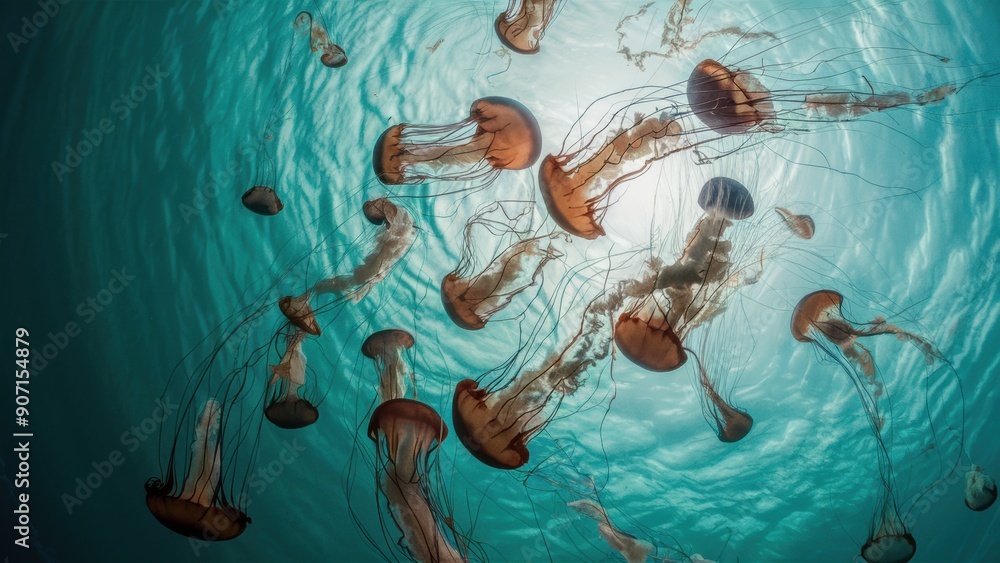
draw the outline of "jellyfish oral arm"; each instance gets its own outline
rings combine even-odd
[[[214,399],[210,399],[206,404],[198,423],[192,447],[192,453],[191,464],[181,493],[180,498],[208,507],[212,507],[219,484],[219,478],[221,466],[221,447],[218,440],[221,412],[221,407]]]
[[[391,507],[394,520],[402,532],[406,547],[416,561],[453,562],[462,562],[466,559],[445,539],[434,517],[434,511],[425,497],[419,483],[401,482],[393,478],[393,471],[390,470],[383,479],[382,488]]]

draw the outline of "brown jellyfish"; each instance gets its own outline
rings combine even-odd
[[[403,330],[397,329],[388,329],[373,333],[363,342],[361,350],[364,355],[373,360],[380,375],[378,390],[378,395],[381,401],[386,401],[404,397],[406,390],[406,384],[409,379],[414,386],[414,397],[416,397],[416,386],[413,374],[404,358],[404,352],[413,347],[414,343],[413,335]]]
[[[567,504],[581,514],[597,522],[599,535],[629,563],[644,563],[653,551],[653,545],[621,530],[614,526],[603,507],[587,499],[580,499]]]
[[[983,472],[983,468],[977,465],[973,464],[966,475],[965,505],[973,511],[983,511],[991,507],[995,502],[998,495],[998,491],[996,483],[991,476]]]
[[[510,0],[507,10],[499,15],[495,21],[495,28],[497,35],[504,46],[517,53],[529,55],[537,53],[540,48],[539,44],[547,28],[555,14],[560,9],[561,0]]]
[[[473,102],[468,120],[446,126],[401,124],[389,128],[379,138],[373,151],[373,168],[380,181],[385,184],[418,184],[428,181],[478,181],[487,184],[495,179],[501,170],[519,170],[532,166],[538,157],[541,149],[541,133],[536,120],[529,110],[517,101],[502,97],[486,97]]]
[[[267,419],[277,426],[286,429],[295,429],[304,427],[315,423],[320,414],[314,403],[302,395],[302,389],[306,382],[306,357],[301,348],[306,336],[305,331],[297,330],[286,336],[286,349],[278,364],[270,366],[272,377],[268,384],[268,398],[264,413]]]
[[[453,423],[456,434],[471,454],[486,465],[500,469],[515,469],[527,463],[529,458],[527,446],[531,439],[545,428],[555,415],[564,397],[571,395],[584,383],[588,371],[607,356],[611,341],[609,316],[614,307],[621,302],[613,293],[593,299],[587,307],[579,329],[572,338],[545,357],[538,368],[525,370],[513,377],[506,386],[498,387],[509,369],[517,369],[511,361],[505,364],[504,372],[492,383],[482,387],[480,381],[465,379],[457,384],[453,400]]]
[[[884,511],[878,528],[871,533],[861,549],[861,556],[868,563],[905,563],[913,557],[916,551],[916,544],[915,539],[896,515],[894,508],[888,506]]]
[[[280,212],[283,208],[283,204],[273,189],[267,186],[254,186],[245,192],[241,198],[244,206],[249,210],[255,213],[266,216],[273,216]]]
[[[455,324],[467,330],[482,329],[493,315],[507,306],[516,295],[536,285],[544,267],[550,261],[562,257],[562,253],[553,246],[555,239],[561,235],[553,233],[524,239],[515,243],[494,259],[480,272],[471,271],[472,256],[464,254],[458,268],[445,276],[441,284],[441,297],[446,312]],[[466,250],[472,249],[468,237],[469,233],[467,224],[466,237]]]
[[[814,236],[815,230],[815,223],[811,216],[802,214],[802,215],[794,214],[787,209],[782,207],[776,207],[775,210],[785,223],[791,232],[800,238],[808,240]]]
[[[383,402],[373,411],[368,428],[368,437],[376,443],[380,464],[382,492],[389,503],[393,520],[403,535],[401,544],[416,561],[462,562],[467,560],[448,540],[436,518],[440,513],[429,499],[429,480],[433,478],[430,456],[447,435],[447,426],[432,408],[415,400],[397,398]]]
[[[348,61],[346,54],[342,48],[332,42],[325,28],[314,21],[311,13],[304,11],[298,14],[294,22],[295,29],[301,33],[309,36],[311,52],[321,52],[320,60],[324,66],[331,68],[343,67]]]
[[[559,155],[548,155],[543,161],[539,170],[539,183],[544,202],[552,219],[569,234],[587,239],[595,239],[605,234],[602,223],[612,191],[621,184],[640,175],[654,162],[684,148],[681,125],[667,112],[659,112],[654,115],[635,114],[632,122],[613,121],[605,126],[604,139],[595,151],[588,146]],[[595,136],[594,145],[599,141]]]
[[[319,335],[321,331],[311,301],[314,295],[333,294],[338,305],[346,299],[358,302],[376,285],[385,278],[398,261],[407,253],[416,236],[416,228],[409,213],[384,197],[364,203],[363,211],[366,217],[373,224],[386,226],[376,237],[374,248],[351,273],[320,280],[303,294],[294,297],[286,296],[279,300],[279,309],[292,325],[312,335]]]
[[[704,364],[696,354],[690,353],[694,356],[698,386],[701,392],[702,411],[707,421],[716,429],[719,440],[728,443],[736,442],[744,438],[750,431],[753,425],[753,418],[745,410],[737,408],[719,394],[718,390],[720,378],[713,379],[709,376]]]
[[[648,370],[662,372],[671,371],[683,365],[687,358],[683,345],[686,336],[692,329],[705,323],[723,310],[725,300],[731,287],[744,283],[752,283],[752,278],[740,280],[741,271],[731,261],[732,243],[724,237],[727,229],[736,221],[748,218],[754,214],[753,199],[746,187],[731,178],[716,177],[706,182],[699,195],[698,204],[706,212],[690,233],[683,254],[672,264],[659,268],[655,283],[646,294],[637,297],[620,316],[615,326],[615,342],[619,350],[634,363]]]
[[[145,485],[147,507],[155,518],[168,529],[185,536],[206,541],[222,541],[232,539],[240,535],[251,520],[244,512],[229,502],[220,484],[222,461],[220,434],[221,404],[210,398],[205,404],[195,429],[195,436],[190,448],[190,461],[187,472],[179,491],[175,490],[177,483],[172,464],[173,456],[165,479],[151,478]]]

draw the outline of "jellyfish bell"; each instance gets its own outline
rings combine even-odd
[[[311,291],[297,297],[287,296],[283,297],[279,300],[278,305],[281,312],[292,325],[311,335],[318,336],[322,333],[309,300]]]
[[[348,60],[345,52],[340,46],[333,44],[324,45],[324,51],[320,59],[323,65],[329,68],[338,68],[347,64]]]
[[[668,372],[678,369],[686,363],[687,355],[680,339],[671,326],[664,312],[665,294],[661,291],[654,291],[621,314],[614,327],[614,341],[618,350],[633,363],[647,370],[657,372]]]
[[[748,189],[741,183],[731,178],[723,177],[716,177],[707,181],[703,186],[699,194],[698,201],[699,206],[709,214],[723,217],[730,220],[743,220],[753,215],[755,210],[753,199]]]
[[[807,240],[811,239],[814,235],[815,231],[815,223],[812,217],[804,214],[795,214],[783,207],[775,207],[775,210],[785,223],[790,231],[798,237]]]
[[[977,465],[973,464],[971,468],[966,475],[965,503],[967,507],[974,511],[983,511],[991,507],[997,499],[998,491],[996,483],[991,476],[983,472],[983,468]]]
[[[405,350],[412,348],[414,344],[413,336],[409,332],[398,329],[387,329],[373,333],[362,344],[361,352],[367,357],[375,361],[376,367],[380,373],[379,386],[379,397],[381,401],[402,398],[405,393],[407,379],[413,380],[413,375],[402,356]],[[414,384],[414,394],[416,389]]]
[[[372,160],[374,171],[381,182],[388,185],[417,184],[435,180],[480,180],[491,181],[502,170],[518,170],[530,167],[538,158],[541,148],[541,133],[537,122],[529,110],[519,102],[505,97],[485,97],[473,102],[468,119],[452,125],[440,126],[413,125],[404,123],[388,128],[379,138],[374,147]]]
[[[265,417],[278,427],[286,429],[296,429],[311,425],[318,420],[319,412],[316,406],[301,394],[301,389],[306,383],[306,357],[301,348],[306,336],[305,331],[296,331],[287,336],[286,349],[279,363],[270,367],[272,377],[268,387],[273,390],[264,411]]]
[[[756,128],[763,130],[773,130],[776,116],[770,93],[752,74],[739,70],[732,70],[712,59],[705,59],[695,66],[687,82],[687,96],[691,111],[706,125],[716,132],[724,134],[746,133]]]
[[[494,406],[489,403],[489,392],[480,388],[476,380],[466,379],[457,384],[453,400],[453,424],[456,434],[472,455],[481,462],[491,467],[508,470],[523,466],[529,460],[529,452],[526,446],[531,436],[530,431],[522,430],[518,424],[504,425],[494,413]]]
[[[905,563],[911,560],[916,551],[916,541],[909,532],[893,533],[879,531],[878,535],[867,540],[861,549],[861,556],[868,563]]]
[[[244,206],[249,210],[255,213],[266,216],[272,216],[277,214],[283,209],[283,205],[273,188],[266,186],[254,186],[245,192],[241,198]]]
[[[185,536],[206,541],[223,541],[232,539],[243,533],[250,519],[243,511],[228,502],[220,486],[222,455],[219,435],[222,406],[216,401],[210,398],[204,406],[195,430],[195,437],[191,447],[190,465],[180,491],[175,493],[175,475],[171,466],[164,481],[154,477],[145,484],[147,506],[153,516],[168,529]]]
[[[414,482],[419,478],[420,460],[428,453],[436,448],[448,435],[448,428],[434,409],[419,401],[403,398],[397,398],[383,402],[373,411],[368,428],[368,437],[377,444],[380,436],[385,438],[385,450],[389,460],[393,464],[396,477],[408,482]]]
[[[497,35],[502,44],[516,53],[530,55],[538,53],[540,49],[540,43],[545,31],[556,11],[559,0],[510,0],[508,8],[496,18],[494,26]]]

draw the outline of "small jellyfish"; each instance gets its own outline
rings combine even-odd
[[[660,268],[654,285],[648,293],[640,297],[620,315],[615,327],[615,342],[619,350],[632,362],[648,370],[662,372],[671,371],[685,364],[687,357],[683,344],[687,334],[694,328],[703,324],[722,311],[728,288],[740,284],[739,273],[731,261],[732,243],[723,236],[733,222],[748,218],[754,214],[753,199],[748,189],[737,180],[717,176],[704,184],[698,198],[698,204],[706,212],[689,235],[682,255],[672,264]]]
[[[610,346],[610,314],[621,302],[620,294],[613,291],[592,300],[586,309],[579,329],[572,338],[545,357],[538,368],[525,370],[518,374],[504,387],[498,385],[503,376],[482,388],[480,381],[465,379],[456,385],[453,403],[453,422],[456,434],[471,454],[486,465],[500,469],[515,469],[527,464],[529,457],[528,442],[543,430],[552,419],[565,397],[573,394],[585,382],[587,372],[607,356]],[[504,369],[516,368],[508,361]]]
[[[388,329],[373,333],[363,342],[361,350],[364,355],[373,360],[380,375],[378,390],[378,395],[381,401],[385,401],[404,397],[406,390],[406,384],[409,379],[414,387],[414,396],[416,396],[416,387],[413,374],[404,358],[404,352],[413,347],[414,343],[413,335],[403,330],[397,329]]]
[[[549,261],[562,257],[562,253],[553,246],[553,242],[561,235],[555,233],[523,239],[515,243],[494,259],[480,272],[469,271],[468,267],[473,258],[464,254],[460,266],[444,277],[441,286],[441,296],[445,310],[456,325],[469,330],[477,330],[483,328],[494,314],[506,307],[516,295],[536,285],[544,267]],[[471,248],[467,236],[466,251]]]
[[[519,54],[529,55],[538,53],[540,48],[539,44],[547,27],[558,10],[562,0],[510,0],[507,10],[499,15],[495,21],[495,28],[497,35],[504,46]]]
[[[441,513],[429,499],[429,481],[435,477],[431,474],[436,469],[429,460],[431,454],[447,436],[447,426],[432,408],[415,400],[397,398],[383,402],[373,411],[368,428],[368,437],[376,443],[382,475],[380,479],[381,489],[389,503],[393,520],[404,536],[400,543],[417,562],[461,562],[467,560],[448,540],[442,532],[442,527],[436,519]]]
[[[877,530],[870,534],[868,539],[861,549],[861,556],[868,563],[905,563],[913,557],[916,551],[916,541],[897,516],[893,508],[887,507],[884,512],[882,519]]]
[[[325,67],[336,68],[346,65],[348,61],[346,54],[342,48],[332,42],[325,28],[314,21],[311,13],[304,11],[298,14],[294,22],[294,26],[300,33],[308,35],[310,40],[310,48],[312,52],[321,52],[320,60]]]
[[[713,381],[705,367],[696,354],[691,353],[695,358],[698,384],[701,390],[702,410],[706,419],[715,426],[719,440],[728,443],[736,442],[744,438],[750,431],[753,425],[753,419],[746,411],[735,407],[717,392],[718,380]]]
[[[341,304],[345,298],[357,303],[376,285],[385,278],[398,261],[407,253],[416,236],[416,228],[409,213],[384,197],[364,203],[363,211],[365,217],[373,224],[386,226],[375,238],[375,247],[351,273],[320,280],[310,289],[298,296],[284,296],[279,301],[279,308],[290,323],[309,334],[318,336],[321,332],[311,300],[315,296],[332,293],[338,299],[337,304]]]
[[[379,138],[373,151],[372,163],[375,172],[381,182],[388,185],[405,184],[418,184],[428,181],[479,181],[485,185],[493,181],[502,170],[519,170],[532,166],[538,157],[541,149],[541,133],[536,120],[529,110],[517,101],[502,97],[485,97],[472,103],[469,119],[446,126],[401,124],[389,128]]]
[[[300,395],[306,383],[306,357],[302,350],[302,345],[306,338],[306,332],[299,329],[287,335],[285,352],[277,365],[270,366],[272,377],[269,382],[268,400],[264,412],[267,419],[280,428],[291,429],[301,428],[315,423],[319,416],[319,411],[312,401]]]
[[[993,478],[987,474],[983,472],[983,468],[977,465],[973,464],[971,468],[966,475],[965,503],[972,511],[983,511],[991,507],[997,499],[998,493],[997,486]]]
[[[624,123],[614,120],[604,125],[603,140],[598,148],[582,147],[560,155],[549,155],[543,160],[539,170],[539,183],[544,202],[552,219],[563,229],[572,235],[591,240],[603,236],[605,232],[601,224],[606,213],[611,192],[621,184],[643,173],[654,161],[662,159],[683,147],[682,127],[667,111],[648,116],[637,113],[632,121]],[[596,146],[599,139],[595,136],[592,144]]]
[[[583,499],[569,502],[568,506],[597,522],[599,535],[629,563],[644,563],[653,551],[653,545],[621,530],[613,525],[603,507],[587,499]]]
[[[808,240],[814,236],[815,230],[815,223],[811,216],[807,215],[800,215],[794,214],[786,208],[776,206],[775,210],[784,221],[793,234],[800,238]]]
[[[255,213],[266,216],[272,216],[278,214],[283,208],[283,204],[272,187],[264,186],[254,186],[245,192],[242,197],[242,203],[246,208]]]
[[[179,492],[175,492],[176,478],[171,464],[164,481],[154,477],[145,483],[147,507],[156,519],[170,530],[188,537],[209,541],[225,541],[239,536],[250,522],[250,518],[238,508],[230,504],[222,490],[220,483],[222,460],[220,433],[221,405],[213,399],[209,399],[203,408],[196,427],[194,440],[190,448],[190,463]]]

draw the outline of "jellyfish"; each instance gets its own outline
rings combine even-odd
[[[734,222],[748,218],[754,214],[753,198],[746,187],[732,178],[716,177],[704,183],[697,202],[705,212],[689,235],[682,255],[674,263],[660,268],[654,285],[648,293],[638,298],[619,317],[615,326],[615,344],[625,357],[649,371],[669,372],[686,364],[687,356],[683,343],[689,332],[722,312],[730,288],[755,281],[753,275],[740,279],[742,269],[734,266],[731,260],[732,243],[724,237],[727,230]]]
[[[456,385],[453,401],[453,423],[456,434],[469,452],[482,463],[498,469],[517,469],[529,461],[528,443],[550,423],[564,398],[573,394],[585,383],[588,372],[608,356],[611,341],[610,316],[636,284],[651,283],[651,280],[637,280],[601,293],[586,306],[579,328],[571,338],[548,354],[534,369],[527,369],[516,375],[504,386],[499,386],[503,376],[483,388],[480,381],[465,378]],[[504,371],[512,367],[513,362],[507,362]]]
[[[753,419],[745,410],[734,407],[731,402],[723,398],[717,390],[721,377],[714,380],[709,375],[705,366],[698,356],[689,350],[688,352],[695,358],[695,367],[697,374],[697,380],[701,393],[702,410],[705,417],[715,428],[720,441],[728,443],[736,442],[744,438],[750,431],[753,425]]]
[[[318,336],[321,332],[311,300],[315,295],[332,294],[341,300],[349,299],[357,303],[376,285],[386,277],[393,267],[408,251],[416,236],[416,228],[409,213],[384,197],[365,202],[363,209],[365,217],[373,224],[386,226],[376,237],[374,248],[351,273],[320,280],[305,292],[297,296],[284,296],[279,301],[279,308],[291,324],[309,334]]]
[[[516,53],[528,55],[539,53],[540,48],[540,42],[547,28],[555,14],[560,8],[561,0],[510,0],[507,10],[499,15],[495,21],[495,30],[502,44]]]
[[[147,506],[154,517],[167,528],[181,535],[208,541],[222,541],[232,539],[243,533],[250,519],[241,509],[231,504],[220,484],[220,475],[222,464],[221,438],[220,434],[222,407],[215,399],[209,399],[203,408],[196,427],[194,440],[190,447],[190,461],[187,472],[179,491],[175,489],[177,477],[173,470],[173,451],[171,457],[171,464],[164,480],[153,477],[145,485]]]
[[[869,537],[861,549],[861,556],[867,563],[905,563],[913,557],[916,551],[916,542],[914,538],[897,516],[895,511],[892,507],[888,507],[883,510],[883,514],[877,530],[869,534]]]
[[[427,181],[449,181],[464,180],[490,183],[504,170],[518,170],[533,166],[540,153],[541,133],[536,120],[529,110],[517,101],[502,97],[485,97],[473,102],[468,120],[446,126],[401,124],[389,128],[379,138],[374,148],[372,160],[374,171],[382,183],[390,185],[423,183]]]
[[[311,13],[304,11],[298,14],[294,22],[295,29],[301,33],[309,35],[311,52],[321,52],[320,60],[325,67],[336,68],[346,65],[348,61],[346,54],[342,48],[332,42],[325,28],[314,21]]]
[[[430,456],[447,435],[447,427],[434,409],[420,402],[404,398],[394,398],[379,405],[372,414],[368,428],[368,437],[376,443],[382,466],[381,489],[390,506],[393,519],[403,535],[401,544],[417,562],[459,562],[467,560],[448,540],[436,518],[440,512],[428,499],[431,465]]]
[[[802,214],[802,215],[794,214],[787,209],[782,207],[776,207],[775,210],[785,223],[791,232],[800,238],[808,240],[814,236],[815,228],[815,223],[811,216]]]
[[[602,141],[594,137],[594,144],[600,143],[600,149],[592,150],[588,146],[559,155],[547,155],[539,168],[539,183],[543,200],[552,219],[563,229],[572,235],[591,240],[603,236],[605,232],[601,224],[607,209],[610,193],[620,184],[643,173],[653,162],[681,149],[684,143],[681,126],[667,111],[653,115],[635,114],[632,123],[622,123],[619,127],[609,128]]]
[[[991,507],[997,499],[998,493],[996,482],[991,476],[983,472],[983,468],[977,465],[973,464],[966,475],[965,505],[973,511],[983,511]]]
[[[296,330],[287,335],[285,352],[277,365],[270,366],[272,377],[269,382],[269,397],[264,411],[266,418],[278,427],[289,429],[301,428],[315,423],[319,416],[318,408],[309,400],[301,395],[301,389],[306,383],[306,357],[302,350],[302,345],[306,338],[306,331]]]
[[[552,245],[561,235],[555,233],[519,240],[494,259],[482,271],[474,272],[467,270],[472,258],[464,255],[459,267],[444,277],[441,284],[441,295],[445,310],[456,325],[469,330],[477,330],[483,328],[494,314],[506,307],[516,295],[536,285],[544,267],[549,261],[562,257],[562,253]]]
[[[266,186],[254,186],[245,192],[242,197],[242,203],[246,208],[255,213],[266,216],[272,216],[277,214],[283,209],[283,205],[273,188]]]
[[[414,375],[407,364],[403,355],[405,351],[413,347],[414,343],[413,335],[403,330],[397,329],[388,329],[373,333],[363,342],[361,350],[365,356],[374,360],[376,367],[380,374],[378,390],[378,395],[381,401],[386,401],[398,398],[404,398],[406,391],[406,383],[408,379],[413,383],[415,398],[416,390]]]
[[[567,504],[580,513],[596,521],[598,525],[598,532],[603,539],[629,563],[641,563],[646,561],[653,549],[650,543],[635,537],[615,527],[612,523],[603,507],[587,499],[580,499]]]

